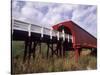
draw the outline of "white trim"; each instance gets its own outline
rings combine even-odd
[[[70,41],[69,38],[70,40],[70,35],[68,34],[67,33],[68,42]]]
[[[57,33],[57,40],[59,40],[59,30]]]
[[[63,29],[62,32],[63,41],[65,41],[65,33]]]
[[[14,31],[14,29],[13,31],[14,19],[11,20],[12,30],[12,36]]]
[[[44,29],[42,26],[41,31],[41,36],[43,39],[43,35]]]
[[[31,24],[29,24],[28,29],[28,35],[30,38],[31,34]]]
[[[50,39],[52,39],[52,31],[53,29],[51,27],[50,32]]]

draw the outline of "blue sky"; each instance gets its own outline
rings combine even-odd
[[[54,25],[58,23],[71,20],[73,21],[81,27],[90,33],[94,36],[97,37],[97,6],[93,5],[78,5],[72,4],[62,3],[64,4],[60,3],[51,3],[41,2],[25,1],[12,0],[12,17],[16,19],[24,21],[35,24],[49,28]]]

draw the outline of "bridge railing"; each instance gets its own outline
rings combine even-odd
[[[31,32],[37,33],[41,34],[41,37],[43,37],[43,35],[47,35],[50,36],[51,40],[53,36],[54,37],[57,37],[58,41],[60,39],[58,38],[63,38],[64,41],[66,37],[67,38],[69,42],[70,38],[72,41],[73,39],[72,35],[68,34],[67,33],[66,35],[64,31],[60,32],[52,29],[51,27],[51,29],[40,26],[33,24],[32,24],[25,22],[13,19],[12,22],[12,30],[16,30],[25,31],[29,32],[29,36],[31,36]]]

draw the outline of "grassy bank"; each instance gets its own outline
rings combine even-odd
[[[97,67],[96,68],[97,64],[97,60],[96,62],[97,58],[96,57],[89,55],[84,56],[80,56],[79,60],[76,64],[74,57],[75,58],[73,55],[75,54],[72,52],[71,53],[69,52],[66,53],[66,58],[59,58],[55,56],[52,58],[47,59],[46,56],[46,45],[44,44],[42,44],[42,52],[43,53],[39,54],[39,51],[37,46],[36,57],[34,60],[31,58],[29,63],[27,62],[29,61],[27,61],[23,63],[23,57],[24,45],[23,43],[25,42],[21,42],[17,41],[18,42],[13,42],[12,50],[13,54],[12,61],[12,72],[13,74],[26,73],[33,73],[52,72],[67,71],[83,70],[87,70],[88,68],[88,70],[92,69],[96,69]]]

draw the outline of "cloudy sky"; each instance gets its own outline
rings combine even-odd
[[[97,37],[97,6],[93,5],[77,5],[62,3],[64,4],[60,3],[52,3],[38,2],[28,1],[24,1],[12,0],[12,17],[15,19],[21,20],[27,22],[35,24],[46,27],[50,28],[52,26],[58,23],[70,20],[74,21],[74,22],[84,29],[90,33],[94,36]]]

